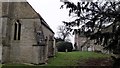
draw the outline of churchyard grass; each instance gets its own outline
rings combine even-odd
[[[2,64],[0,64],[0,68],[2,67]]]
[[[45,66],[75,66],[79,65],[77,64],[79,61],[80,60],[84,61],[83,62],[88,59],[93,58],[103,58],[110,57],[110,55],[106,54],[99,53],[91,52],[85,52],[76,51],[72,52],[58,52],[54,58],[50,58],[47,65]]]
[[[84,61],[88,60],[86,59],[97,58],[106,58],[111,56],[109,54],[105,54],[93,52],[84,52],[78,51],[75,51],[71,52],[60,52],[56,53],[56,55],[54,57],[50,58],[49,57],[48,64],[40,65],[31,65],[17,64],[7,64],[3,65],[3,67],[1,68],[11,68],[9,67],[13,68],[12,66],[16,67],[15,68],[18,67],[16,68],[26,67],[27,68],[28,67],[29,68],[34,66],[36,68],[42,68],[40,67],[45,68],[50,68],[52,66],[78,66],[78,64],[80,61],[81,60],[84,64]]]

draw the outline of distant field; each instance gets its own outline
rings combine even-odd
[[[17,64],[6,64],[1,67],[4,68],[17,68],[15,67],[20,68],[24,68],[22,67],[27,68],[34,68],[32,67],[37,68],[49,68],[47,67],[52,68],[54,68],[50,66],[79,66],[81,62],[82,64],[86,63],[84,62],[90,59],[96,59],[109,58],[110,56],[111,55],[98,53],[92,52],[85,52],[75,51],[73,52],[58,52],[55,57],[49,59],[48,64],[42,65],[36,65],[38,66],[32,65],[31,67],[31,65]]]

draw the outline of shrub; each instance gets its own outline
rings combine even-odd
[[[66,42],[62,41],[57,43],[57,48],[59,52],[66,52],[66,50],[69,52],[71,52],[73,48],[72,43],[70,42]]]
[[[103,53],[99,50],[95,50],[94,52],[99,53]]]

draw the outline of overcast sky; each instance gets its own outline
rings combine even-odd
[[[68,11],[65,9],[60,9],[60,7],[63,3],[59,1],[61,0],[27,0],[32,6],[44,19],[52,29],[55,33],[55,36],[57,36],[57,33],[58,29],[57,29],[59,25],[63,25],[62,21],[70,21],[68,14]],[[75,42],[72,40],[74,40],[73,36],[71,39],[72,42]]]
[[[65,10],[60,9],[60,7],[62,3],[58,0],[27,0],[33,7],[44,19],[56,34],[57,30],[57,27],[60,25],[62,25],[62,21],[67,20],[68,14],[67,16],[68,12]]]

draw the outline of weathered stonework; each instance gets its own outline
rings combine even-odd
[[[94,40],[90,40],[88,39],[84,36],[83,36],[76,34],[75,37],[75,41],[77,48],[77,50],[82,51],[96,51],[94,50],[102,51],[103,49],[104,48],[100,45],[96,45],[94,43],[96,42]]]
[[[104,48],[104,47],[100,45],[95,45],[94,42],[95,44],[95,40],[91,40],[87,39],[84,35],[80,35],[76,34],[75,37],[75,41],[77,48],[77,50],[84,51],[96,51],[94,50],[100,51],[104,53],[109,53],[109,51],[107,50],[102,49]],[[111,25],[104,27],[102,27],[101,31],[102,33],[107,32],[112,32],[112,27],[113,29],[112,23]],[[97,31],[97,30],[96,29],[96,31]],[[81,34],[82,34],[82,33],[81,32]]]
[[[29,3],[25,2],[2,2],[4,3],[0,3],[0,8],[2,5],[2,13],[1,17],[2,19],[0,23],[0,46],[2,46],[0,50],[1,51],[2,51],[2,58],[0,60],[2,60],[3,63],[30,63],[37,64],[46,63],[46,60],[47,62],[49,56],[53,56],[54,51],[54,47],[53,43],[54,41],[49,41],[51,40],[50,36],[51,37],[54,39],[54,33],[48,25],[38,13],[33,9]]]

